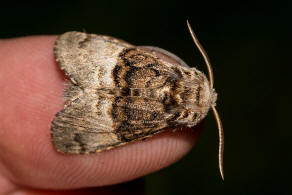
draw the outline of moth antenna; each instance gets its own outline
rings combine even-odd
[[[196,36],[193,30],[188,21],[187,19],[187,25],[192,38],[195,44],[203,57],[207,67],[208,71],[210,86],[211,89],[213,89],[214,80],[213,76],[213,72],[210,60],[206,52]]]
[[[224,145],[224,135],[223,126],[221,120],[217,111],[214,105],[212,105],[212,109],[217,123],[219,135],[219,150],[218,154],[219,160],[219,170],[222,178],[224,181],[223,163]],[[211,89],[213,89],[214,80],[213,76],[213,72],[210,60],[206,52],[196,36],[188,20],[187,21],[187,25],[190,33],[195,44],[203,57],[207,67],[208,71],[210,86]]]
[[[217,123],[219,134],[219,150],[218,154],[219,162],[219,168],[222,179],[224,180],[223,163],[224,146],[224,135],[223,126],[221,120],[217,111],[214,105],[213,104],[212,109]]]

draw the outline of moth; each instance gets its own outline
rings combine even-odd
[[[219,128],[219,164],[220,172],[223,179],[223,130],[221,121],[215,107],[217,95],[213,87],[213,74],[209,58],[194,33],[188,21],[187,25],[193,40],[204,58],[208,69],[209,79],[201,72],[195,68],[190,67],[174,54],[160,48],[149,46],[135,46],[121,40],[108,36],[89,34],[78,32],[68,32],[59,36],[55,43],[54,52],[57,63],[69,78],[70,82],[66,87],[64,94],[65,103],[64,109],[57,113],[51,124],[51,135],[53,144],[58,152],[73,154],[83,154],[99,152],[117,147],[133,141],[141,140],[163,131],[168,127],[183,126],[192,127],[202,120],[207,114],[209,110],[213,110]],[[161,56],[171,58],[173,63],[166,61]]]

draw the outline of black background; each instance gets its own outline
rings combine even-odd
[[[258,2],[234,1],[233,3],[220,1],[195,1],[191,3],[184,1],[110,1],[85,1],[41,2],[37,4],[19,3],[15,2],[10,5],[1,5],[0,19],[1,23],[0,38],[8,38],[20,36],[48,34],[60,34],[64,32],[73,30],[114,36],[136,45],[152,45],[161,47],[178,55],[188,64],[206,72],[205,66],[201,56],[195,47],[187,30],[185,19],[189,19],[199,39],[206,49],[213,64],[215,80],[215,88],[219,95],[217,108],[223,121],[225,132],[225,182],[220,179],[217,162],[217,128],[213,115],[209,114],[205,121],[205,128],[196,146],[189,154],[176,164],[150,175],[146,177],[147,194],[291,194],[291,144],[292,132],[290,120],[291,112],[291,23],[291,5],[289,1]]]

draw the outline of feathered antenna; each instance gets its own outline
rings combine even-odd
[[[219,168],[222,179],[224,180],[223,166],[223,162],[224,144],[224,133],[222,123],[220,119],[219,115],[214,105],[211,105],[217,123],[219,134],[219,155],[218,153],[219,159]],[[187,19],[187,25],[190,33],[195,44],[203,57],[207,67],[209,77],[210,89],[213,89],[214,80],[213,76],[213,72],[210,60],[206,52],[203,47],[200,43],[194,32],[189,23]]]

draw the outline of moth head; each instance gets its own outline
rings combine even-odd
[[[217,93],[216,93],[214,88],[211,88],[209,82],[205,76],[203,82],[199,85],[200,87],[201,92],[196,95],[200,96],[198,103],[198,106],[208,109],[207,112],[211,106],[215,106],[216,104],[217,97]]]
[[[179,88],[179,92],[176,97],[176,98],[179,105],[183,106],[182,111],[187,112],[189,113],[184,115],[186,116],[185,121],[190,127],[195,125],[205,117],[210,109],[211,108],[216,105],[217,94],[213,88],[211,88],[208,80],[204,74],[197,70],[193,69],[194,74],[194,78],[190,80],[182,79],[180,85],[183,87]]]

